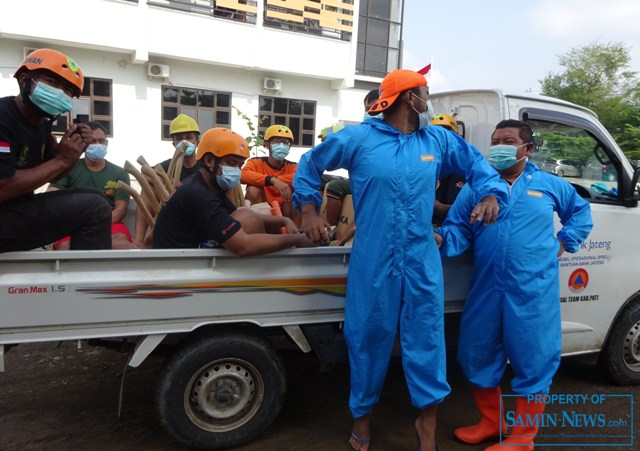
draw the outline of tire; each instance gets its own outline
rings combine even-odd
[[[622,314],[617,318],[609,338],[601,356],[601,362],[610,380],[617,385],[640,385],[640,301],[626,308]]]
[[[560,169],[560,170],[557,171],[557,175],[560,177],[564,177],[564,171]]]
[[[168,434],[178,441],[192,447],[212,449],[235,447],[252,440],[265,431],[278,415],[282,407],[286,393],[286,383],[284,367],[273,346],[261,335],[241,332],[219,332],[195,339],[183,346],[167,360],[158,380],[156,392],[156,408],[162,426]]]

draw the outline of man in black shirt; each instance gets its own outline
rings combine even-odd
[[[79,97],[83,87],[83,73],[72,59],[59,52],[48,49],[39,49],[29,54],[14,75],[20,87],[20,95],[0,98],[0,252],[28,250],[43,246],[67,235],[72,235],[71,249],[111,249],[110,229],[111,209],[106,199],[96,191],[80,188],[34,195],[34,190],[61,177],[74,166],[92,138],[92,132],[88,126],[81,124],[71,126],[58,143],[51,133],[51,122],[60,115],[72,109],[72,97]]]
[[[245,139],[230,130],[215,128],[204,133],[196,151],[200,166],[198,172],[187,178],[166,203],[158,215],[153,234],[153,248],[164,248],[224,247],[239,256],[259,255],[291,247],[307,247],[313,245],[304,234],[300,234],[292,220],[286,217],[257,214],[246,208],[237,209],[227,198],[226,192],[234,188],[240,181],[240,169],[249,155],[249,146]],[[279,233],[283,226],[286,230],[286,234]]]

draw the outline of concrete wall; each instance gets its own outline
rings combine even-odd
[[[73,57],[87,76],[111,79],[113,84],[113,136],[110,140],[108,160],[121,165],[127,159],[133,162],[142,153],[151,163],[168,158],[173,154],[171,143],[161,140],[161,84],[232,92],[232,105],[251,117],[258,114],[259,95],[275,95],[262,90],[262,80],[267,77],[282,79],[282,90],[275,94],[283,97],[317,101],[316,136],[323,127],[342,120],[356,122],[362,119],[362,99],[368,90],[354,89],[355,57],[356,43],[261,27],[262,17],[260,12],[257,25],[247,24],[148,6],[145,2],[135,3],[116,0],[32,0],[28,2],[4,2],[0,16],[0,96],[17,94],[17,84],[11,76],[23,60],[23,48],[50,47]],[[147,75],[148,61],[170,65],[170,77],[166,79],[150,79]],[[232,129],[244,136],[248,134],[246,123],[232,114]],[[296,161],[306,149],[293,149],[291,158]]]

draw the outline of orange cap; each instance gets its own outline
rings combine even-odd
[[[394,70],[387,75],[383,80],[380,86],[380,96],[378,100],[367,112],[376,113],[386,110],[396,100],[400,93],[409,89],[425,85],[427,85],[427,81],[425,77],[417,72],[409,70]]]

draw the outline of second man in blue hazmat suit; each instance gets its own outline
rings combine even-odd
[[[533,443],[538,427],[530,422],[544,412],[544,403],[528,401],[535,395],[546,395],[560,361],[561,349],[561,331],[558,257],[565,251],[576,252],[592,228],[589,203],[579,196],[571,184],[556,176],[543,172],[534,164],[527,161],[534,148],[532,130],[527,123],[516,120],[506,120],[499,123],[492,135],[488,159],[501,176],[503,185],[509,189],[509,202],[502,208],[496,225],[488,228],[468,224],[465,216],[474,210],[476,201],[481,195],[468,186],[463,188],[436,236],[444,256],[457,256],[473,244],[475,269],[461,321],[458,348],[458,360],[465,375],[471,383],[474,399],[482,415],[481,423],[457,429],[454,434],[465,443],[475,444],[506,432],[507,426],[503,418],[499,383],[509,360],[515,373],[511,386],[516,396],[515,424],[510,437],[486,449],[497,451],[503,446],[518,450],[533,449]],[[562,227],[556,236],[554,229],[554,214],[559,216]]]

